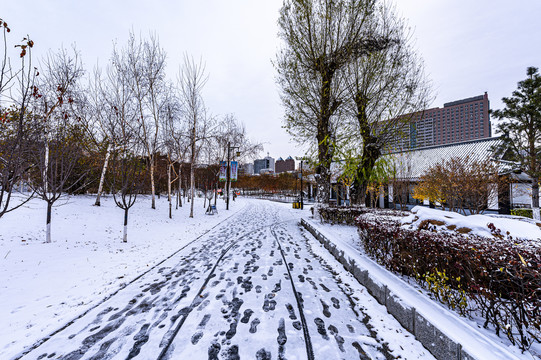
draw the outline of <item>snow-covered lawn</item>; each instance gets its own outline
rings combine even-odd
[[[46,207],[44,202],[36,199],[0,219],[0,352],[2,359],[12,357],[27,346],[48,335],[87,310],[200,235],[240,210],[247,204],[243,198],[231,203],[230,210],[226,212],[224,200],[217,202],[218,214],[212,216],[206,215],[202,199],[196,199],[194,206],[194,218],[189,218],[189,203],[185,203],[183,207],[173,211],[173,219],[168,219],[168,206],[166,197],[157,200],[156,210],[151,209],[150,197],[141,197],[130,211],[128,235],[128,243],[122,243],[123,211],[115,206],[111,197],[102,198],[102,207],[93,207],[94,197],[86,196],[77,196],[59,200],[52,214],[52,243],[44,244]]]

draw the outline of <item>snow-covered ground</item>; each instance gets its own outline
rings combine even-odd
[[[26,350],[31,350],[23,359],[51,358],[88,359],[115,358],[159,359],[164,358],[225,359],[250,358],[267,359],[284,356],[290,359],[304,359],[311,350],[316,358],[388,358],[395,355],[407,359],[433,359],[432,355],[410,334],[308,233],[299,229],[298,222],[301,217],[308,218],[311,210],[293,210],[289,204],[238,198],[227,212],[223,200],[218,201],[218,215],[204,215],[202,199],[195,201],[195,218],[189,218],[189,204],[173,212],[173,219],[168,219],[168,206],[165,198],[158,199],[157,210],[151,210],[149,197],[141,198],[130,213],[128,243],[121,243],[123,214],[108,197],[104,199],[101,207],[92,206],[94,197],[78,196],[63,200],[53,213],[53,243],[44,244],[45,205],[37,199],[0,220],[0,359],[16,359]],[[361,265],[363,256],[355,227],[318,225],[320,229],[345,247]],[[419,292],[371,261],[372,270],[409,300]],[[433,307],[432,317],[449,318],[448,311],[426,297],[416,305],[420,309]],[[504,341],[481,329],[481,337],[507,345]],[[458,329],[478,324],[461,320],[450,323]],[[475,345],[479,338],[474,336],[467,343]],[[514,347],[512,353],[522,357]]]
[[[226,212],[224,200],[217,202],[218,214],[210,216],[204,214],[203,199],[196,199],[194,206],[194,218],[189,218],[189,202],[177,210],[173,209],[173,219],[168,219],[168,205],[166,197],[157,200],[157,208],[153,211],[149,197],[141,197],[130,211],[127,243],[122,243],[123,211],[115,206],[111,197],[102,198],[102,207],[93,206],[94,196],[76,196],[59,200],[52,214],[52,243],[44,244],[46,207],[44,202],[36,199],[0,219],[0,359],[7,359],[20,352],[23,348],[48,335],[83,313],[197,237],[245,207],[247,202],[241,198],[231,203],[230,210]]]
[[[299,228],[299,219],[310,211],[292,210],[290,204],[279,204],[266,201],[239,199],[227,213],[219,203],[219,216],[205,216],[200,203],[196,219],[189,219],[185,208],[176,212],[173,220],[167,219],[166,201],[159,201],[157,210],[150,210],[150,202],[145,198],[133,211],[128,245],[120,243],[122,217],[109,200],[100,208],[92,207],[93,198],[77,197],[55,210],[53,244],[43,244],[40,216],[44,212],[38,201],[15,215],[0,219],[1,250],[5,257],[2,264],[0,359],[18,358],[26,348],[24,359],[99,359],[108,358],[166,359],[207,359],[270,358],[306,359],[311,351],[314,359],[388,358],[433,359],[431,354],[346,272],[332,270],[341,266],[313,238]],[[220,221],[218,225],[191,244],[192,239]],[[33,347],[34,343],[54,332],[53,336]]]

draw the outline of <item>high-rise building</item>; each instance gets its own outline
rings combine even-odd
[[[270,172],[274,173],[275,169],[275,160],[267,154],[267,157],[260,159],[254,161],[254,174],[260,174],[262,170],[267,170],[266,173]]]
[[[390,151],[394,151],[454,143],[491,137],[491,125],[489,115],[489,102],[487,92],[486,94],[478,96],[456,101],[445,103],[443,108],[431,108],[415,114],[404,115],[404,118],[411,118],[411,120],[397,127],[397,135],[395,140],[390,146]]]
[[[281,157],[277,160],[276,161],[275,166],[275,170],[276,174],[289,171],[294,171],[295,169],[295,160],[290,156],[285,160],[284,161]]]
[[[254,164],[252,163],[248,163],[240,165],[239,170],[239,175],[253,175],[254,173]]]

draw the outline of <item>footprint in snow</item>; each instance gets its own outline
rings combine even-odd
[[[250,327],[249,332],[253,334],[257,332],[257,327],[260,323],[260,320],[258,318],[254,318],[251,323]]]
[[[330,311],[329,310],[329,305],[322,300],[320,300],[323,307],[323,312],[324,316],[328,317],[328,319],[331,315]]]
[[[325,330],[325,325],[324,321],[320,318],[316,318],[315,320],[314,318],[315,325],[316,323],[318,333],[326,340],[329,340],[326,329]]]
[[[271,352],[269,351],[267,351],[263,348],[256,353],[256,360],[271,360]]]

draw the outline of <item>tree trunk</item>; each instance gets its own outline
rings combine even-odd
[[[193,163],[192,161],[190,173],[191,187],[191,196],[190,214],[190,218],[193,218],[194,201],[195,191],[195,183],[194,168]]]
[[[169,217],[171,220],[172,216],[172,205],[171,186],[171,168],[172,164],[169,164],[168,169],[168,194],[169,212]]]
[[[124,220],[123,238],[123,242],[126,243],[127,241],[127,235],[128,217],[128,213],[129,209],[127,208],[125,209]]]
[[[94,205],[96,206],[100,206],[101,204],[100,200],[103,189],[104,182],[107,168],[108,167],[108,163],[112,149],[112,145],[110,143],[107,148],[106,154],[102,171],[100,179],[98,191],[95,203]]]
[[[196,148],[196,124],[197,118],[194,114],[191,142],[191,158],[190,175],[190,179],[191,185],[190,183],[191,191],[191,203],[190,218],[194,218],[193,217],[194,202],[195,188],[194,163],[196,158],[195,154]]]
[[[43,190],[44,196],[47,196],[49,184],[48,183],[48,171],[49,151],[48,135],[46,131],[45,140],[45,147],[44,162],[43,175],[42,173],[44,185]]]
[[[366,204],[366,192],[373,169],[376,162],[381,155],[381,151],[377,145],[377,137],[372,135],[372,133],[366,109],[367,99],[362,92],[357,91],[355,98],[355,102],[357,113],[356,115],[363,146],[361,161],[357,169],[357,171],[353,186],[354,190],[353,196],[356,203],[359,204]]]
[[[151,195],[152,203],[151,207],[152,209],[156,209],[155,202],[155,188],[154,169],[154,156],[151,156],[150,159],[150,167],[151,187]]]
[[[178,191],[177,198],[178,202],[177,207],[178,210],[178,206],[182,207],[182,196],[181,191],[182,187],[181,174],[179,170],[178,181]]]
[[[329,69],[323,69],[322,73],[322,85],[320,97],[321,107],[318,122],[316,138],[318,142],[318,166],[316,171],[317,175],[317,186],[318,184],[317,200],[319,203],[328,204],[330,197],[331,175],[330,168],[333,157],[333,147],[330,129],[330,117],[334,111],[332,108],[338,104],[331,104],[331,88],[334,72]]]
[[[378,159],[381,155],[379,150],[374,143],[369,142],[365,140],[363,144],[363,151],[361,159],[354,182],[354,192],[355,202],[358,204],[366,204],[366,191],[369,184],[371,174],[373,170],[375,164]]]
[[[47,201],[47,208],[46,227],[46,243],[51,243],[51,226],[52,206],[52,202]]]

